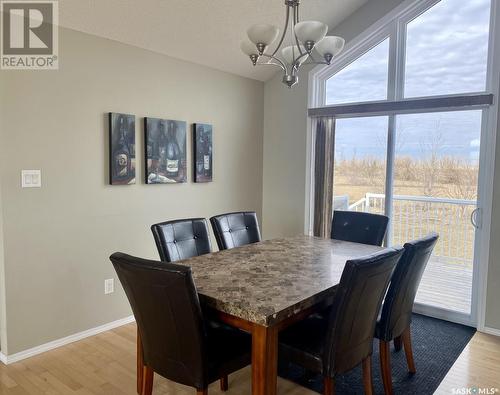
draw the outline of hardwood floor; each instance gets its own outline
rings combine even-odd
[[[477,332],[462,353],[444,379],[435,394],[444,395],[453,393],[453,389],[472,388],[483,389],[498,389],[494,392],[474,392],[489,394],[500,393],[500,337],[485,334]]]
[[[136,394],[135,369],[136,335],[135,324],[130,324],[31,358],[8,366],[0,364],[0,395],[40,395],[44,394],[55,395],[109,395]],[[451,394],[453,388],[459,388],[473,386],[489,388],[500,388],[500,338],[478,333],[464,351],[437,391],[438,394]],[[229,377],[229,390],[225,395],[250,395],[251,368],[245,368]],[[156,375],[153,394],[184,395],[195,395],[194,389],[173,383]],[[278,379],[278,395],[311,395],[315,393],[282,379]],[[219,383],[215,382],[209,387],[209,394],[221,395]]]
[[[136,395],[136,328],[134,323],[118,328],[7,366],[0,363],[0,395],[30,395],[34,394],[67,395],[75,394],[82,395]],[[209,395],[251,395],[251,375],[250,366],[229,376],[229,391],[222,393],[218,381],[209,386]],[[196,395],[194,388],[176,384],[155,375],[153,394],[184,395]],[[314,393],[285,380],[278,379],[278,395],[313,395]]]

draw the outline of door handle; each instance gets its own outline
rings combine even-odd
[[[481,211],[482,210],[478,207],[472,211],[470,219],[471,223],[476,229],[480,229],[481,225],[481,217],[479,217],[479,222],[478,219],[478,215]]]

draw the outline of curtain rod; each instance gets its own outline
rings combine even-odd
[[[328,106],[308,109],[308,113],[309,117],[327,117],[344,118],[374,116],[402,114],[452,111],[469,110],[481,108],[485,108],[493,104],[494,94],[476,94],[474,95],[463,95],[432,98],[408,99],[397,101],[381,101],[365,103]]]

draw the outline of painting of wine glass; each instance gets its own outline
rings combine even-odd
[[[135,166],[136,162],[135,153],[135,116],[133,115],[118,113],[109,113],[109,173],[110,171],[109,182],[112,185],[126,185],[135,184],[136,180],[135,174],[136,170]]]
[[[187,179],[186,162],[186,122],[181,121],[153,118],[145,118],[145,149],[146,169],[145,180],[147,184],[185,183]]]
[[[213,154],[212,131],[212,126],[207,124],[195,123],[193,127],[194,155],[194,181],[198,183],[207,182],[211,182],[213,177]]]

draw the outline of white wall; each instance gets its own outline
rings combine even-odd
[[[204,217],[235,210],[254,210],[261,214],[262,192],[262,149],[263,83],[207,68],[109,40],[65,29],[60,29],[60,71],[2,71],[0,170],[3,211],[5,282],[7,313],[8,355],[130,315],[129,305],[120,286],[114,294],[104,296],[104,278],[117,278],[108,257],[113,251],[121,251],[145,257],[158,258],[149,226],[168,219],[199,216]],[[214,183],[193,184],[190,170],[188,183],[179,185],[144,185],[143,180],[143,120],[145,116],[159,117],[214,124]],[[107,115],[109,111],[136,114],[137,186],[108,186]],[[20,189],[20,169],[41,169],[43,188],[39,189]],[[188,165],[191,170],[191,133],[188,129]]]

